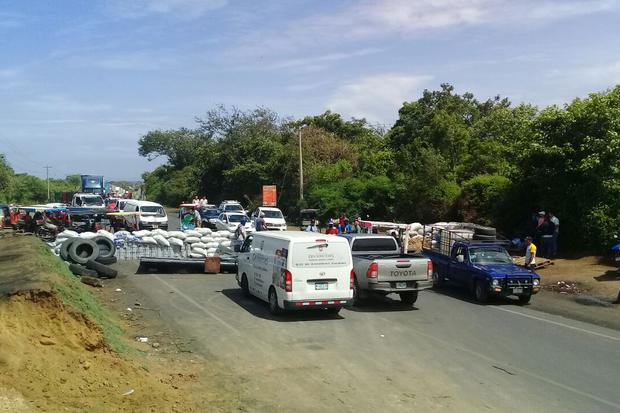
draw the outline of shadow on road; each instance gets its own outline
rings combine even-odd
[[[596,276],[593,278],[600,282],[609,281],[619,281],[620,279],[620,272],[617,268],[616,270],[610,270],[605,272],[605,274],[598,276]]]
[[[480,306],[490,305],[500,306],[507,305],[515,306],[514,305],[524,306],[520,304],[517,298],[500,296],[490,296],[488,303],[480,303],[475,300],[467,288],[458,285],[448,284],[439,289],[435,288],[432,291],[437,294],[443,295]]]
[[[414,306],[404,304],[398,299],[394,299],[388,296],[371,296],[363,301],[361,305],[347,307],[348,310],[356,312],[396,312],[415,311],[419,309]]]
[[[340,320],[345,319],[339,315],[331,314],[324,310],[304,310],[287,312],[279,316],[275,316],[270,313],[267,303],[262,301],[255,297],[246,297],[240,288],[238,289],[225,289],[221,291],[222,294],[249,313],[257,317],[269,320],[280,322],[318,321],[327,320]]]

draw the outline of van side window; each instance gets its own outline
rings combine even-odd
[[[250,252],[251,247],[253,238],[250,234],[250,236],[248,236],[242,246],[240,251],[243,252]]]

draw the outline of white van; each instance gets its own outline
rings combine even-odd
[[[155,229],[160,228],[166,230],[168,229],[168,218],[165,210],[163,206],[154,202],[133,200],[128,200],[124,203],[123,212],[133,212],[138,214],[125,216],[127,222],[132,230],[151,229]]]
[[[351,250],[346,239],[338,236],[306,232],[272,231],[256,232],[249,236],[242,246],[238,258],[237,282],[246,295],[253,295],[269,303],[270,312],[278,314],[285,310],[316,308],[322,308],[337,314],[343,306],[348,305],[353,295],[353,279]]]

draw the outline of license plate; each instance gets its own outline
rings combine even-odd
[[[523,293],[523,288],[513,288],[513,293],[515,294],[519,294]]]
[[[315,290],[327,290],[328,288],[328,283],[315,283]]]
[[[396,288],[398,289],[402,289],[407,288],[407,283],[405,282],[397,282],[396,284]]]

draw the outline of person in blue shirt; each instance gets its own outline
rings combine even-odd
[[[345,220],[343,228],[341,229],[341,233],[345,234],[349,234],[353,233],[353,227],[350,223],[348,218],[345,218]]]

